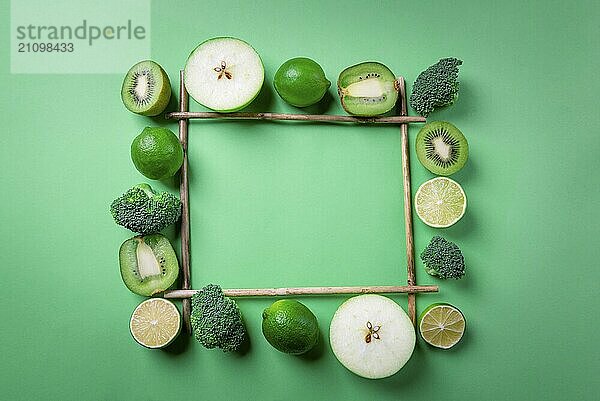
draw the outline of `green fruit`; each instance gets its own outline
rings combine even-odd
[[[419,317],[419,331],[423,339],[429,344],[435,347],[443,349],[449,349],[458,343],[463,336],[466,326],[466,322],[463,314],[458,308],[446,303],[434,303],[425,309]]]
[[[279,67],[274,77],[274,85],[277,92],[282,99],[293,106],[300,107],[306,107],[314,104],[321,100],[332,83],[326,78],[323,70],[320,65],[311,59],[302,57],[298,57],[287,61]]]
[[[119,252],[119,259],[121,276],[125,284],[130,291],[143,296],[150,296],[167,290],[177,279],[179,272],[178,260],[168,239],[160,234],[152,234],[144,236],[136,236],[125,241],[121,246]]]
[[[374,116],[383,114],[393,109],[397,101],[399,88],[394,74],[383,64],[375,62],[365,62],[347,68],[342,71],[338,79],[338,93],[340,97],[343,108],[350,114],[358,116]]]
[[[460,130],[451,123],[442,121],[435,121],[424,125],[419,132],[416,138],[416,150],[417,156],[422,165],[434,174],[448,176],[460,170],[466,163],[468,156],[468,144],[466,139]]]
[[[138,305],[131,316],[129,325],[132,336],[139,344],[147,348],[153,349],[164,348],[173,342],[180,332],[181,328],[181,317],[177,308],[171,301],[161,298],[152,298],[144,301]]]
[[[163,112],[170,100],[171,92],[169,77],[161,66],[155,62],[150,60],[146,60],[138,63],[131,67],[127,73],[122,84],[121,95],[122,100],[126,108],[134,113],[146,116],[155,116]]]
[[[317,320],[315,316],[306,306],[295,300],[280,300],[275,302],[268,308],[263,311],[262,331],[266,339],[273,347],[282,352],[295,355],[306,353],[317,344],[319,336],[319,329]]]
[[[181,167],[183,160],[183,149],[178,139],[172,131],[168,129],[160,127],[146,127],[133,141],[131,147],[131,157],[134,164],[138,171],[148,178],[157,180],[167,178],[173,176]]]
[[[462,218],[466,210],[467,204],[466,194],[460,185],[455,181],[446,177],[437,177],[423,183],[417,190],[415,197],[415,210],[419,218],[426,224],[435,228],[445,228],[454,224]]]
[[[184,74],[184,80],[185,86],[191,97],[202,105],[219,112],[232,112],[244,108],[254,100],[261,90],[264,79],[264,70],[262,62],[256,51],[247,43],[239,39],[233,38],[219,37],[205,41],[193,50],[186,63]]]
[[[416,340],[415,330],[408,316],[398,304],[389,298],[374,294],[367,294],[353,297],[344,302],[335,313],[332,319],[330,327],[330,341],[333,353],[341,364],[349,370],[358,375],[370,379],[376,379],[388,377],[398,372],[409,360],[413,352]]]

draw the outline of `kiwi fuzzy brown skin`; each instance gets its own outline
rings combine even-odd
[[[150,235],[133,237],[125,241],[121,246],[119,252],[119,260],[121,276],[124,283],[130,291],[143,296],[151,296],[165,291],[173,285],[178,278],[179,270],[179,266],[177,258],[172,246],[167,238],[160,234],[152,234]],[[145,253],[145,256],[150,258],[155,257],[152,263],[156,263],[156,274],[146,275],[142,272],[143,268],[140,264],[140,256],[139,247],[143,247],[141,251]]]
[[[131,67],[125,77],[122,85],[121,94],[121,98],[123,103],[127,109],[134,113],[146,116],[155,116],[161,114],[165,109],[169,103],[171,95],[171,87],[169,77],[163,68],[157,63],[151,60],[143,60]],[[143,76],[147,85],[147,96],[143,99],[139,98],[135,91],[135,86]]]
[[[394,108],[399,94],[399,85],[392,71],[386,66],[377,62],[364,62],[348,67],[341,72],[337,82],[338,92],[342,106],[345,111],[352,115],[367,117],[375,116],[387,113]],[[353,94],[353,87],[357,89],[359,85],[363,85],[363,90],[358,90]],[[367,82],[372,82],[371,89],[367,89]]]
[[[416,138],[416,150],[417,156],[422,165],[434,174],[448,176],[455,173],[464,167],[468,158],[469,148],[467,140],[459,129],[451,123],[443,121],[435,121],[427,124],[421,128]]]

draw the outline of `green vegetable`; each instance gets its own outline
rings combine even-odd
[[[465,275],[465,267],[464,258],[458,246],[454,243],[439,236],[434,236],[430,242],[420,255],[425,265],[425,269],[428,274],[439,277],[443,279],[451,278],[458,279]]]
[[[121,196],[113,201],[110,207],[111,213],[116,223],[136,233],[143,235],[159,232],[168,226],[173,224],[181,217],[181,202],[179,198],[167,192],[156,192],[147,184],[143,183],[133,187],[127,191]]]
[[[414,84],[410,100],[411,107],[419,114],[426,117],[435,109],[441,107],[450,105],[454,102],[458,95],[459,86],[458,77],[459,67],[463,62],[455,58],[443,58],[419,74]]]
[[[245,326],[239,309],[235,301],[225,296],[220,286],[212,284],[209,284],[193,295],[192,300],[191,323],[196,339],[205,347],[211,349],[216,347],[220,348],[225,352],[238,351],[244,342],[247,336]]]

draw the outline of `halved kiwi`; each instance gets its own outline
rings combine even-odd
[[[144,60],[131,67],[124,79],[121,91],[121,98],[126,108],[134,113],[149,116],[155,116],[163,112],[169,103],[171,94],[171,88],[168,76],[162,67],[154,61],[148,60]]]
[[[179,272],[179,267],[176,255],[168,239],[159,233],[145,236],[138,236],[128,239],[121,245],[119,253],[120,270],[123,281],[130,291],[143,296],[150,296],[167,290],[177,279]]]
[[[341,72],[338,81],[338,93],[340,97],[343,108],[350,114],[358,116],[374,116],[383,114],[389,111],[395,106],[398,96],[399,87],[395,77],[389,68],[382,64],[377,62],[365,62],[347,68]]]
[[[416,138],[416,150],[417,156],[422,165],[434,174],[447,176],[457,172],[464,166],[468,158],[468,142],[460,130],[451,123],[443,121],[435,121],[427,124],[421,128]]]

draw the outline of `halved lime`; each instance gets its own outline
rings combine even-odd
[[[417,190],[415,198],[415,207],[418,217],[426,224],[432,227],[439,228],[443,228],[451,226],[461,219],[465,212],[467,204],[466,196],[461,186],[455,181],[446,177],[437,177],[423,183]]]
[[[171,302],[162,298],[152,298],[143,302],[137,306],[132,315],[130,321],[130,331],[134,339],[142,346],[153,349],[162,348],[170,344],[176,338],[180,331],[181,327],[181,318],[177,307]]]
[[[464,316],[459,309],[449,304],[443,303],[434,303],[424,310],[419,319],[419,331],[423,339],[429,344],[437,348],[448,349],[457,344],[463,336],[465,330],[466,324]]]

